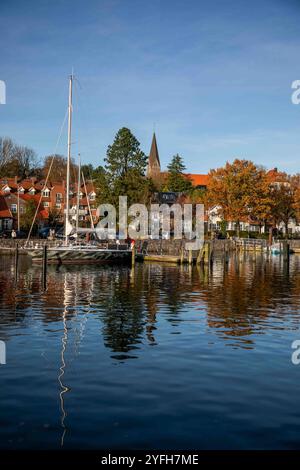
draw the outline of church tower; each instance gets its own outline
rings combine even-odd
[[[153,137],[149,156],[147,171],[147,176],[152,178],[158,176],[160,173],[161,169],[159,156],[156,139],[155,133],[153,133]]]

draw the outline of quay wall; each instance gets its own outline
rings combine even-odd
[[[183,240],[138,240],[136,243],[136,252],[145,254],[154,255],[181,256],[183,250],[185,255],[189,254],[185,246],[188,241]],[[0,239],[0,254],[11,254],[15,252],[16,243],[19,246],[19,254],[26,253],[25,249],[26,239],[20,239],[16,240],[8,239]],[[234,240],[214,240],[209,242],[213,251],[217,255],[223,253],[224,251],[229,252],[235,250],[236,246]],[[52,241],[43,239],[32,239],[28,244],[27,248],[31,248],[37,245],[43,247],[46,243],[48,247],[57,246],[58,242],[57,240]],[[296,252],[300,253],[300,240],[289,240],[290,248]],[[196,257],[196,252],[193,253]]]

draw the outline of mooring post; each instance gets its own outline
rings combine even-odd
[[[211,265],[213,261],[214,250],[215,242],[213,239],[210,243],[209,257],[209,261]]]
[[[287,240],[286,239],[283,243],[283,258],[284,262],[289,262],[290,249],[289,244]]]
[[[132,249],[132,265],[133,269],[135,267],[136,255],[136,251],[135,244],[133,244]]]
[[[191,266],[193,263],[193,253],[191,249],[190,248],[188,258],[188,262]]]
[[[203,253],[204,243],[199,250],[198,255],[196,261],[196,262],[198,265],[201,264],[203,257]]]
[[[47,285],[47,245],[45,244],[43,248],[43,252],[42,271],[42,281],[44,290],[46,289]]]
[[[210,258],[210,244],[207,242],[205,242],[204,257],[204,262],[205,264],[209,264]]]
[[[18,269],[19,253],[19,247],[18,243],[16,243],[15,252],[15,280],[17,280],[18,274]]]
[[[182,242],[181,250],[180,263],[183,264],[184,262],[184,245]]]
[[[227,240],[224,240],[223,254],[224,258],[224,262],[225,264],[228,263],[228,251]]]

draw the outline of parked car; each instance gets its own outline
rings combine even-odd
[[[27,233],[23,231],[16,231],[16,238],[21,239],[27,238]]]
[[[50,231],[50,227],[43,227],[38,230],[38,234],[40,238],[47,239],[49,235]]]

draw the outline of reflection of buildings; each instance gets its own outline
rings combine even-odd
[[[257,256],[256,261],[248,261],[238,257],[232,257],[228,265],[216,261],[211,271],[206,268],[194,268],[151,264],[137,265],[133,271],[126,267],[81,267],[79,272],[76,267],[49,268],[46,292],[41,291],[41,268],[21,265],[17,285],[15,283],[11,258],[2,258],[0,268],[0,293],[1,327],[4,337],[9,335],[6,325],[25,321],[28,314],[34,316],[37,311],[36,303],[39,298],[38,320],[49,325],[58,322],[62,322],[64,334],[68,326],[68,341],[73,346],[69,350],[70,354],[76,354],[83,338],[84,325],[90,315],[99,322],[105,346],[112,352],[113,357],[121,359],[137,356],[142,342],[155,345],[158,325],[165,321],[180,330],[180,322],[187,310],[197,318],[200,313],[206,320],[208,327],[223,340],[234,338],[237,345],[242,346],[255,342],[255,335],[258,331],[262,334],[268,328],[273,328],[272,319],[296,314],[300,304],[300,276],[299,271],[300,261],[297,256],[291,257],[291,264],[289,274],[284,271],[279,258],[266,262],[263,256]],[[184,324],[180,333],[184,334]]]

